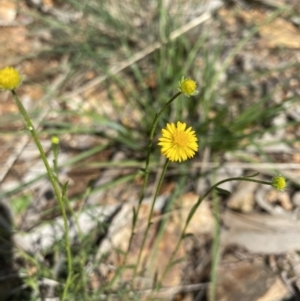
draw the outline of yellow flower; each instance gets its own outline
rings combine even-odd
[[[199,93],[197,89],[196,91],[197,86],[196,82],[193,80],[189,78],[185,79],[183,76],[181,80],[179,83],[179,91],[183,93],[184,94],[189,97],[189,96],[193,96],[198,94]]]
[[[276,190],[283,191],[286,187],[287,185],[286,180],[283,176],[279,175],[278,175],[274,177],[273,176],[272,183],[273,188],[278,189]]]
[[[12,67],[6,67],[2,69],[0,69],[0,89],[5,90],[12,90],[16,88],[20,85],[22,79],[18,71]]]
[[[162,129],[162,136],[159,140],[158,146],[159,144],[161,147],[161,153],[171,161],[177,161],[181,162],[193,157],[195,153],[198,149],[197,138],[195,135],[195,130],[194,132],[190,126],[187,130],[186,128],[186,124],[178,121],[177,126],[173,123],[167,124],[166,129]]]

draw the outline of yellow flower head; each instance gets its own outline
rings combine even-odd
[[[184,94],[189,97],[189,96],[193,96],[198,94],[199,93],[197,89],[197,85],[195,81],[189,78],[185,79],[183,76],[181,80],[179,83],[179,91],[183,93]]]
[[[6,67],[2,69],[0,69],[0,89],[5,90],[12,90],[16,88],[20,85],[22,79],[18,71],[12,67]]]
[[[173,123],[167,124],[166,129],[162,129],[162,136],[159,140],[158,146],[159,144],[161,147],[161,153],[167,158],[171,161],[177,161],[181,162],[193,157],[195,153],[198,149],[197,138],[195,135],[195,130],[194,132],[190,126],[187,130],[186,128],[186,124],[178,121],[177,126]]]
[[[286,187],[287,185],[286,180],[283,176],[279,175],[275,176],[274,176],[272,180],[272,187],[280,191],[283,191]]]

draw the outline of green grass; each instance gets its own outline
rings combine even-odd
[[[65,2],[74,14],[80,12],[81,18],[66,24],[50,14],[46,15],[32,9],[30,14],[35,21],[31,26],[32,38],[40,28],[49,31],[51,38],[36,57],[46,61],[52,59],[63,63],[45,70],[39,78],[24,80],[24,85],[34,83],[43,87],[46,95],[29,115],[36,121],[45,109],[49,113],[40,122],[39,136],[50,140],[52,135],[56,135],[62,139],[67,136],[75,138],[81,135],[87,135],[99,141],[97,145],[76,151],[71,160],[59,163],[59,170],[78,168],[88,168],[102,172],[109,170],[123,171],[123,175],[110,179],[96,188],[91,180],[80,194],[65,199],[66,211],[76,219],[86,208],[84,202],[77,209],[75,205],[78,200],[84,200],[100,191],[107,192],[116,190],[123,186],[142,190],[143,170],[152,123],[156,114],[177,91],[178,83],[183,75],[193,78],[198,83],[199,95],[188,98],[182,95],[168,107],[159,120],[151,152],[147,196],[153,196],[163,163],[156,141],[161,129],[168,122],[183,121],[194,128],[199,139],[199,152],[193,160],[179,164],[171,164],[164,178],[165,183],[175,182],[176,186],[169,198],[153,243],[154,247],[148,254],[152,267],[157,259],[159,244],[163,240],[167,225],[172,222],[170,213],[176,210],[175,200],[190,190],[202,174],[193,170],[193,163],[202,161],[203,150],[209,149],[214,162],[221,166],[225,153],[235,155],[244,150],[244,162],[250,162],[254,159],[246,150],[249,145],[256,148],[258,162],[273,162],[265,152],[263,142],[257,143],[264,133],[279,130],[272,123],[273,119],[284,111],[287,105],[298,101],[294,95],[279,103],[274,103],[273,98],[276,92],[288,88],[288,80],[278,82],[275,88],[261,94],[258,89],[272,75],[295,70],[298,66],[294,64],[270,70],[254,69],[241,75],[234,67],[234,60],[255,37],[259,27],[250,28],[236,44],[229,46],[223,43],[229,38],[229,33],[222,29],[212,35],[202,24],[188,32],[184,32],[174,39],[169,39],[173,31],[182,28],[189,21],[188,17],[191,11],[183,12],[179,3],[172,7],[172,12],[159,1],[112,1],[113,5],[103,1],[85,1],[81,4],[77,1],[69,0]],[[141,269],[133,264],[119,260],[120,266],[116,266],[112,276],[104,276],[100,283],[92,283],[99,265],[109,265],[112,254],[118,258],[124,258],[125,249],[113,248],[104,256],[97,256],[97,250],[110,225],[109,221],[99,221],[98,228],[87,235],[81,235],[70,251],[72,255],[72,273],[68,290],[64,300],[106,300],[141,300],[145,289],[151,289],[147,300],[158,300],[156,294],[161,288],[162,270]],[[38,286],[39,279],[45,278],[55,280],[59,285],[55,286],[55,295],[61,294],[68,275],[68,266],[64,241],[57,241],[52,249],[43,251],[40,257],[17,250],[17,255],[20,259],[25,283],[32,291],[29,301],[39,300],[41,293]],[[15,216],[24,213],[30,202],[29,186],[46,177],[45,173],[10,190],[0,192],[2,197],[11,199]],[[0,120],[1,135],[24,135],[27,131],[16,132],[13,125],[21,119],[15,114],[8,114]],[[216,285],[216,271],[218,260],[218,248],[219,228],[216,222],[211,281]],[[154,279],[152,287],[139,287],[136,280],[143,276]],[[94,92],[83,88],[98,77]],[[119,151],[126,155],[120,161],[112,161],[112,156]],[[213,195],[213,206],[219,218],[218,196]],[[135,271],[133,278],[125,281],[122,275],[129,271]],[[157,42],[161,43],[143,56],[143,50]],[[170,258],[169,269],[184,258]],[[93,156],[106,152],[110,153],[100,162]],[[52,83],[58,74],[62,77],[53,91]],[[277,10],[271,14],[270,19],[277,17],[282,11]],[[294,123],[288,121],[282,128],[295,127]],[[138,220],[140,211],[134,210],[134,219]],[[210,294],[210,301],[215,300],[213,288]],[[46,212],[56,211],[59,207],[55,206]],[[214,174],[219,170],[213,169],[206,172]],[[185,238],[190,233],[182,233]],[[40,221],[48,224],[52,221]],[[286,144],[295,142],[287,140]]]

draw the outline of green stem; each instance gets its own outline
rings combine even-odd
[[[61,192],[54,175],[48,161],[35,129],[27,113],[14,89],[12,93],[20,112],[23,116],[28,129],[30,131],[36,145],[39,151],[42,160],[44,164],[47,171],[48,176],[53,188],[55,196],[58,201],[63,218],[64,225],[65,243],[65,247],[67,256],[68,266],[68,275],[64,289],[62,294],[61,301],[65,300],[68,288],[72,274],[72,262],[71,249],[69,235],[69,230],[67,217],[66,212],[64,206],[63,195],[62,197]]]
[[[167,168],[168,164],[169,164],[169,160],[167,159],[165,162],[158,184],[156,188],[155,194],[151,205],[150,211],[147,222],[147,226],[144,234],[143,239],[139,252],[138,257],[134,270],[133,280],[134,280],[140,263],[142,251],[143,251],[145,244],[149,231],[150,228],[152,224],[151,219],[152,221],[153,212],[157,197],[160,191]]]
[[[134,216],[131,230],[131,234],[126,252],[125,253],[122,266],[115,275],[111,282],[111,284],[113,283],[122,272],[124,270],[127,260],[131,245],[132,245],[133,238],[135,234],[135,229],[138,217],[142,202],[145,196],[145,193],[148,182],[149,174],[149,166],[152,144],[153,144],[153,140],[156,128],[160,117],[168,106],[180,95],[181,95],[181,92],[177,92],[173,97],[169,99],[159,112],[156,114],[151,127],[151,130],[148,142],[147,148],[146,161],[144,171],[144,179],[140,197],[138,203],[138,205],[136,211],[134,211]]]
[[[217,270],[218,265],[219,261],[219,254],[220,232],[220,217],[219,200],[216,191],[214,191],[213,194],[213,211],[215,219],[214,233],[213,236],[212,256],[211,271],[210,283],[209,292],[209,301],[215,301],[216,292]]]
[[[261,184],[268,185],[272,185],[272,183],[270,182],[244,177],[232,177],[234,178],[230,178],[220,181],[209,188],[204,195],[199,197],[197,202],[194,205],[189,213],[189,214],[186,220],[185,224],[178,241],[167,265],[162,275],[157,287],[159,288],[163,280],[171,267],[172,267],[175,256],[183,239],[184,239],[186,230],[194,214],[204,199],[218,186],[226,182],[233,181],[242,181],[255,182]]]
[[[181,95],[181,92],[178,92],[168,101],[156,115],[154,120],[152,126],[149,139],[149,143],[148,148],[151,147],[153,138],[154,136],[155,130],[159,119],[162,114],[167,107],[180,95]]]

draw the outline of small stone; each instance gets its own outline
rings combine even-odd
[[[255,203],[254,192],[258,185],[257,183],[251,182],[240,182],[237,188],[237,192],[234,193],[229,199],[227,203],[227,206],[232,209],[237,210],[241,212],[250,212],[253,210]]]
[[[274,189],[272,189],[267,192],[265,196],[266,200],[270,203],[279,203],[283,209],[284,209],[288,211],[292,210],[293,206],[289,194],[285,191],[278,191]]]

